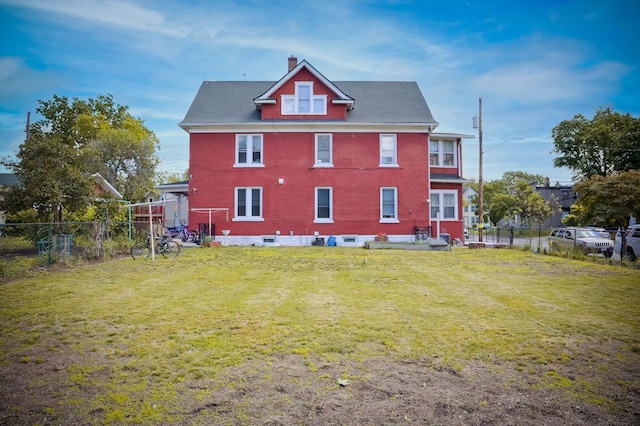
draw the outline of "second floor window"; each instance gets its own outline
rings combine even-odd
[[[315,134],[315,167],[323,167],[332,166],[332,134]]]
[[[316,95],[313,91],[313,82],[295,82],[295,95],[282,95],[282,101],[281,110],[283,115],[301,114],[322,115],[326,115],[327,111],[326,112],[327,95]]]
[[[236,135],[236,166],[263,166],[263,152],[262,135],[256,134],[251,135],[249,134]]]
[[[429,155],[430,159],[430,165],[442,167],[456,167],[455,143],[453,141],[431,140],[429,145],[430,149]]]
[[[395,134],[381,134],[380,137],[380,166],[397,166],[397,138]]]

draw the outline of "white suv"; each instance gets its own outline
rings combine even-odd
[[[626,237],[627,250],[626,255],[628,260],[635,261],[640,255],[640,224],[628,226]],[[622,235],[621,230],[618,230],[615,237],[614,252],[622,257],[621,253],[622,243]]]

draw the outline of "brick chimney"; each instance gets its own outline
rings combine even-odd
[[[288,72],[289,72],[294,68],[297,66],[297,57],[296,57],[293,55],[291,55],[288,59]]]

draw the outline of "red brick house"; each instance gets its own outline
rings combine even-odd
[[[180,126],[190,134],[189,224],[192,228],[211,219],[217,236],[228,229],[227,244],[249,244],[310,245],[319,238],[335,237],[336,245],[361,245],[383,232],[390,241],[416,241],[416,229],[432,231],[434,237],[445,231],[453,238],[463,238],[461,139],[472,136],[432,133],[437,124],[416,82],[366,81],[330,81],[307,62],[290,57],[288,73],[278,81],[204,81]]]

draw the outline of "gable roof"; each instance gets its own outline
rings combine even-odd
[[[433,130],[439,124],[435,120],[416,82],[412,81],[339,81],[333,83],[334,87],[340,87],[342,93],[349,93],[348,98],[355,100],[354,108],[348,112],[346,124],[406,124],[426,126]],[[266,81],[203,81],[185,117],[178,125],[187,131],[194,128],[219,125],[240,125],[273,122],[276,120],[262,120],[260,112],[253,101],[267,95],[278,82]],[[301,123],[309,122],[318,123],[324,120],[285,119],[277,121]],[[332,120],[333,125],[341,122]]]
[[[254,102],[259,109],[262,104],[275,104],[277,100],[270,98],[274,93],[301,70],[302,68],[306,68],[309,72],[317,78],[334,93],[337,97],[331,100],[333,104],[347,104],[348,109],[352,109],[354,104],[354,99],[348,96],[344,93],[333,83],[325,77],[305,60],[303,60],[270,88],[266,92],[254,99]]]

